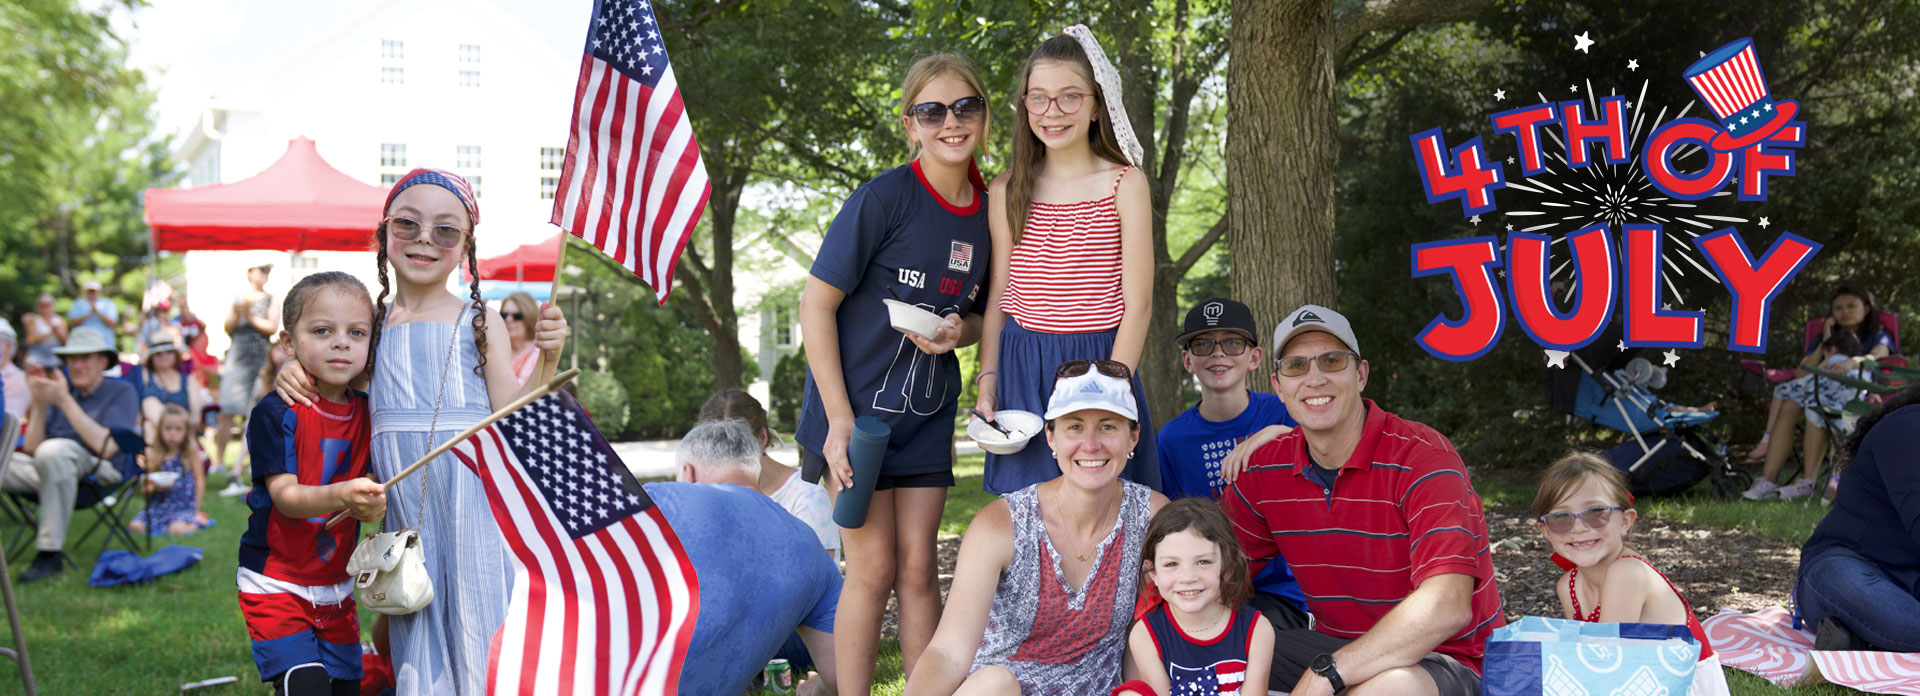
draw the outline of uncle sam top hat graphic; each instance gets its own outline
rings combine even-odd
[[[1772,135],[1791,120],[1797,111],[1797,103],[1791,100],[1775,101],[1771,96],[1750,38],[1741,38],[1708,53],[1685,70],[1683,77],[1720,120],[1725,131],[1713,137],[1709,145],[1714,151],[1731,152],[1747,147]]]

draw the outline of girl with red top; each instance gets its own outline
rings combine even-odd
[[[1537,525],[1555,550],[1554,561],[1567,571],[1556,584],[1564,618],[1590,622],[1675,624],[1687,626],[1702,648],[1690,694],[1701,696],[1722,696],[1729,693],[1723,672],[1698,618],[1680,592],[1660,570],[1625,546],[1624,540],[1637,518],[1624,474],[1605,459],[1593,453],[1576,451],[1560,458],[1544,474],[1531,508]]]
[[[1022,126],[1014,129],[1012,169],[994,180],[988,195],[994,257],[990,296],[982,337],[977,409],[989,421],[997,408],[1041,412],[1052,386],[1047,367],[1075,359],[1114,360],[1136,369],[1150,320],[1153,252],[1150,235],[1150,192],[1145,178],[1135,172],[1142,152],[1122,105],[1119,77],[1085,26],[1076,25],[1042,43],[1028,58],[1016,94]],[[1014,455],[987,454],[984,488],[1000,495],[1058,476],[1049,452],[1037,441]],[[1142,435],[1124,472],[1127,479],[1160,489],[1153,428],[1138,380],[1133,384]]]

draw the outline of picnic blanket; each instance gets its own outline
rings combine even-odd
[[[1782,607],[1770,607],[1750,614],[1727,610],[1702,622],[1711,643],[1724,665],[1760,676],[1783,688],[1793,685],[1805,675],[1809,664],[1816,664],[1822,677],[1832,683],[1872,693],[1920,696],[1920,654],[1867,651],[1813,651],[1815,637],[1812,632],[1794,628],[1791,614]]]
[[[146,582],[163,575],[181,571],[199,562],[204,554],[202,548],[187,546],[168,546],[155,551],[150,557],[142,558],[126,550],[115,549],[104,551],[92,571],[87,584],[96,587],[107,587],[125,584],[136,584]]]

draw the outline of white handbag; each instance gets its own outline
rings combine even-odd
[[[423,552],[418,533],[412,529],[395,532],[384,532],[362,540],[348,561],[347,570],[353,577],[358,596],[359,606],[387,615],[404,615],[414,613],[430,603],[434,595],[433,586],[425,568]]]

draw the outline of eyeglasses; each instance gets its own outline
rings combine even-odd
[[[1057,106],[1062,114],[1071,115],[1079,112],[1089,95],[1081,93],[1066,93],[1053,98],[1042,94],[1034,93],[1026,96],[1024,100],[1025,107],[1029,114],[1036,115],[1043,115],[1053,106]]]
[[[1609,525],[1612,511],[1628,510],[1623,506],[1593,506],[1579,513],[1555,512],[1540,516],[1538,520],[1551,532],[1557,534],[1566,534],[1571,532],[1576,518],[1583,522],[1588,529],[1597,530]]]
[[[516,321],[524,320],[525,316],[522,312],[514,311],[516,312],[503,312],[502,315],[503,320]]]
[[[906,113],[915,117],[922,128],[937,128],[943,125],[950,110],[959,123],[966,124],[978,121],[985,112],[987,104],[983,97],[969,96],[954,101],[951,105],[937,102],[924,102],[907,108]]]
[[[394,238],[405,241],[412,241],[419,238],[425,225],[414,219],[398,216],[392,216],[386,219],[387,228]],[[431,225],[430,240],[433,245],[445,249],[455,249],[466,236],[466,230],[453,225]]]
[[[1216,347],[1227,356],[1238,356],[1244,354],[1251,343],[1243,338],[1231,337],[1219,340],[1200,338],[1194,339],[1188,343],[1187,349],[1190,354],[1199,357],[1208,357],[1215,353]]]
[[[1111,360],[1070,360],[1058,365],[1055,376],[1056,380],[1080,376],[1085,374],[1091,369],[1097,369],[1101,374],[1123,380],[1131,380],[1131,371],[1126,364]]]
[[[1301,356],[1284,357],[1276,361],[1280,375],[1290,377],[1298,377],[1308,374],[1310,363],[1318,363],[1321,371],[1327,373],[1336,373],[1346,370],[1360,356],[1350,351],[1333,351],[1311,357]]]

